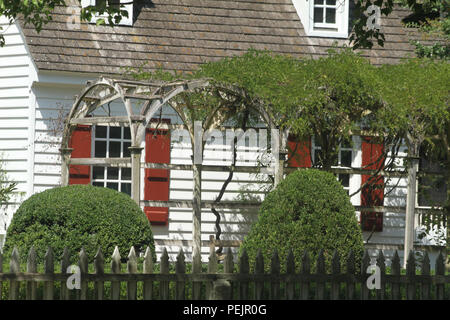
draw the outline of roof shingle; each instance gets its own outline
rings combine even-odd
[[[162,66],[168,70],[191,71],[202,63],[243,53],[251,48],[262,50],[266,49],[281,54],[288,54],[296,57],[309,56],[318,57],[325,54],[335,43],[339,45],[348,44],[346,40],[340,39],[307,37],[291,0],[182,0],[152,0],[153,6],[140,9],[133,26],[98,26],[86,23],[76,24],[69,23],[80,13],[76,0],[69,0],[67,8],[60,7],[55,10],[53,21],[47,24],[39,34],[29,26],[22,26],[26,40],[36,64],[40,70],[69,71],[103,74],[123,74],[123,67],[138,67],[146,63],[144,69],[156,69]],[[415,32],[402,27],[401,19],[409,14],[407,10],[397,8],[389,17],[383,18],[381,23],[386,39],[384,48],[377,45],[371,50],[363,50],[363,55],[368,57],[374,64],[397,63],[401,58],[414,55],[414,47],[409,43],[409,39],[416,39],[420,36]]]

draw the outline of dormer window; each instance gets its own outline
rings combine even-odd
[[[349,10],[349,0],[292,0],[302,23],[303,24],[306,35],[311,36],[334,38],[348,38]]]
[[[96,6],[100,8],[108,6],[127,11],[128,17],[123,16],[119,24],[119,25],[123,25],[132,26],[133,22],[133,2],[129,0],[81,0],[82,8],[90,6]],[[91,19],[90,23],[96,23],[100,19],[107,19],[107,14],[97,14]]]

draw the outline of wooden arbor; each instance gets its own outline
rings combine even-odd
[[[132,198],[139,204],[140,158],[141,144],[145,137],[145,129],[158,110],[172,98],[180,93],[209,85],[207,80],[183,81],[168,83],[155,82],[149,83],[101,78],[93,83],[89,83],[80,96],[76,100],[66,120],[61,147],[62,161],[62,169],[61,173],[63,186],[68,185],[70,164],[85,165],[102,165],[109,166],[115,164],[131,165],[132,171]],[[95,124],[122,124],[129,125],[131,134],[131,159],[125,158],[120,160],[109,158],[94,158],[74,160],[70,157],[72,150],[69,146],[70,137],[77,125],[93,125]],[[105,105],[116,101],[122,102],[126,116],[111,116],[107,117],[94,115],[95,111]],[[142,105],[138,114],[133,107],[133,101],[140,101]]]
[[[70,165],[86,165],[131,167],[131,197],[140,206],[140,182],[142,142],[145,138],[145,131],[151,120],[165,104],[171,104],[171,100],[181,93],[192,92],[197,89],[204,89],[212,86],[207,78],[188,81],[162,82],[158,81],[150,82],[145,82],[111,79],[103,77],[94,82],[88,82],[86,87],[76,100],[66,120],[60,152],[62,160],[61,177],[61,184],[66,187],[69,183],[69,171]],[[73,149],[69,147],[69,142],[73,132],[78,125],[101,125],[121,124],[130,127],[131,139],[130,158],[70,158]],[[201,235],[200,231],[201,217],[201,164],[193,163],[192,167],[194,175],[193,214],[193,255],[199,254],[201,250]],[[227,86],[213,85],[224,96],[237,96],[246,100],[249,107],[259,113],[271,130],[277,130],[274,118],[267,110],[262,103],[255,103],[247,99],[243,90]],[[193,148],[199,148],[195,141],[200,141],[204,144],[204,138],[196,139],[196,132],[193,121],[188,121],[186,114],[181,106],[172,105],[173,109],[178,113],[190,135]],[[115,102],[119,102],[125,111],[126,116],[99,116],[97,110]],[[208,130],[219,124],[215,117],[220,107],[217,107],[202,123],[202,130]],[[284,159],[277,160],[275,171],[275,184],[281,181],[283,175]],[[285,143],[287,136],[287,132],[280,135],[275,144],[277,151],[284,150]],[[137,110],[135,102],[139,102],[140,106]]]

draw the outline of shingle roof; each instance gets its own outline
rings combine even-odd
[[[137,67],[147,63],[145,68],[154,69],[161,67],[170,70],[190,71],[196,68],[199,64],[242,53],[251,48],[269,50],[298,57],[326,55],[326,50],[332,47],[335,40],[338,45],[349,44],[346,40],[339,39],[307,37],[291,0],[153,0],[151,7],[140,8],[133,27],[125,26],[110,27],[84,23],[78,25],[69,23],[78,13],[77,0],[69,0],[70,8],[57,8],[50,23],[38,34],[29,26],[23,27],[26,40],[37,67],[41,70],[68,71],[102,74],[121,74],[124,67]],[[384,48],[375,45],[373,49],[363,53],[375,64],[396,63],[401,58],[413,54],[414,47],[409,43],[409,39],[418,37],[417,33],[402,27],[401,19],[410,13],[405,9],[397,8],[389,17],[383,18],[381,24],[384,29],[386,40]]]

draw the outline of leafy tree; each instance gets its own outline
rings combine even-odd
[[[254,103],[264,104],[272,115],[277,125],[302,139],[314,136],[322,147],[322,153],[316,166],[329,169],[336,160],[341,142],[350,140],[351,135],[359,131],[363,120],[366,126],[379,134],[386,129],[377,115],[384,106],[381,91],[382,83],[378,73],[378,69],[371,65],[367,59],[361,57],[348,48],[331,50],[326,58],[300,60],[280,55],[274,55],[268,52],[250,51],[242,56],[224,59],[202,65],[194,76],[211,78],[213,83],[228,83],[244,89],[249,104]],[[392,134],[391,143],[398,142],[398,137]]]

